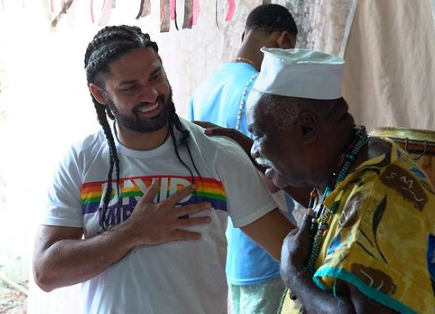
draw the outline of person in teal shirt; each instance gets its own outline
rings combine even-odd
[[[296,41],[297,27],[291,14],[285,7],[274,4],[267,4],[256,7],[248,16],[242,38],[242,44],[235,58],[230,62],[223,64],[221,69],[201,84],[194,93],[189,103],[189,120],[208,121],[227,128],[234,128],[248,135],[246,116],[246,101],[260,69],[263,57],[260,48],[264,47],[294,48]],[[277,312],[285,288],[280,278],[279,265],[268,253],[249,238],[239,229],[232,226],[230,221],[227,231],[228,249],[226,271],[230,291],[232,314],[268,314]],[[292,201],[289,197],[286,202],[292,205]]]

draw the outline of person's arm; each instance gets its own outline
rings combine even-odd
[[[206,202],[175,208],[176,204],[194,191],[194,187],[190,186],[159,203],[152,203],[158,189],[156,180],[139,201],[130,217],[124,222],[109,230],[89,239],[82,239],[84,229],[80,228],[45,226],[40,228],[36,238],[34,254],[34,275],[36,283],[45,291],[86,281],[102,272],[125,256],[132,248],[142,245],[154,246],[170,241],[187,240],[197,240],[202,237],[198,232],[190,232],[182,229],[190,226],[206,224],[211,221],[210,217],[206,217],[179,219],[181,217],[208,209],[211,205]]]
[[[336,297],[331,292],[320,289],[313,280],[312,277],[305,268],[311,249],[310,226],[312,217],[306,213],[302,222],[301,227],[293,230],[286,238],[282,247],[281,260],[281,276],[285,284],[303,305],[307,314],[333,314],[337,313],[348,314],[392,314],[397,312],[371,300],[360,292],[357,288],[350,284],[340,281],[335,284],[340,287],[340,291],[347,291],[344,296]]]
[[[291,230],[296,227],[281,213],[281,211],[277,208],[251,223],[240,228],[242,231],[258,244],[264,248],[272,257],[279,261],[280,260],[282,243],[284,239]]]

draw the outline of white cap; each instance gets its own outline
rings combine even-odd
[[[341,97],[341,88],[343,76],[343,70],[345,61],[341,58],[320,52],[307,49],[292,49],[262,48],[261,50],[264,54],[264,60],[263,60],[260,73],[252,89],[262,93],[293,97],[326,100],[337,99]]]

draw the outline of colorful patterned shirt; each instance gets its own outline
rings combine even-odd
[[[369,160],[362,164],[347,176],[325,200],[325,206],[329,208],[336,201],[340,201],[340,205],[331,222],[315,265],[314,281],[321,288],[329,291],[339,299],[341,290],[335,284],[338,279],[353,285],[362,293],[373,300],[400,313],[435,313],[435,301],[433,288],[435,272],[435,192],[426,175],[410,156],[391,142],[392,148],[390,152]],[[297,301],[291,301],[287,296],[282,313],[298,313],[300,306]]]

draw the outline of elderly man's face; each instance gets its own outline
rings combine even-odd
[[[261,101],[250,109],[249,118],[249,130],[254,136],[254,143],[251,150],[252,157],[256,159],[257,163],[267,168],[265,175],[272,180],[275,185],[282,188],[289,185],[296,186],[305,186],[302,181],[303,177],[302,153],[301,149],[303,145],[298,141],[299,137],[295,123],[284,129],[279,129],[270,113],[266,113],[265,106]]]

